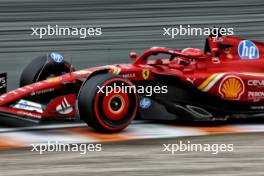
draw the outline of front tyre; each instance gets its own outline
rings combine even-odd
[[[90,78],[85,82],[80,91],[78,98],[78,107],[80,118],[97,131],[107,133],[112,133],[120,131],[127,127],[135,117],[137,112],[138,106],[138,98],[133,88],[133,84],[129,80],[125,79],[118,75],[108,74],[98,74]]]
[[[48,78],[62,75],[70,72],[75,69],[71,66],[71,64],[64,60],[62,56],[60,54],[56,53],[51,53],[51,54],[38,57],[34,59],[26,66],[21,74],[20,79],[20,87],[21,87],[44,80]],[[58,56],[62,58],[63,59],[58,62],[54,61],[51,56],[52,54]]]

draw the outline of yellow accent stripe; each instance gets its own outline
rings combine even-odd
[[[206,79],[203,83],[199,85],[198,89],[203,90],[215,77],[219,74],[215,73],[213,74]]]
[[[251,76],[264,76],[264,74],[262,73],[248,72],[242,72],[238,74],[241,74]]]
[[[219,74],[220,73],[215,73],[213,74],[207,78],[204,82],[199,85],[198,89],[203,91]],[[239,72],[241,73],[237,72],[239,73],[235,73],[238,74],[246,75],[251,76],[264,76],[264,74],[262,73],[245,72]],[[226,74],[229,72],[225,72]]]

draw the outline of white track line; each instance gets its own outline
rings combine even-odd
[[[87,126],[87,124],[82,122],[78,123],[68,124],[63,124],[47,125],[43,125],[35,126],[25,127],[9,128],[0,128],[0,133],[11,132],[21,131],[34,130],[42,130],[55,129],[70,128],[79,127],[83,127]]]
[[[205,135],[209,134],[201,130],[197,129],[194,127],[189,127],[171,126],[159,124],[139,124],[133,125],[132,123],[124,132],[124,134],[133,135],[131,136],[136,136],[143,139],[146,138],[164,138],[175,137],[190,136]]]
[[[116,139],[115,141],[142,139],[167,138],[173,138],[193,136],[200,136],[205,135],[218,134],[217,131],[210,131],[211,127],[199,128],[201,127],[181,126],[176,126],[164,124],[159,124],[147,123],[143,123],[137,122],[133,123],[126,129],[122,132],[114,134],[107,135],[98,133],[88,128],[82,128],[88,126],[84,123],[67,124],[49,125],[31,127],[15,128],[2,130],[0,134],[0,145],[2,141],[2,143],[9,142],[18,147],[23,146],[29,146],[36,143],[44,143],[57,141],[61,143],[89,143],[109,141]],[[226,129],[230,127],[230,133],[237,133],[258,132],[264,132],[264,125],[260,124],[239,124],[237,125],[228,125],[216,127],[212,127],[213,130],[218,129],[221,134],[221,131],[229,133]]]
[[[22,127],[6,128],[0,128],[0,133],[10,132],[23,131],[37,130],[41,130],[58,129],[68,128],[83,127],[87,127],[88,125],[84,122],[77,122],[73,123],[67,123],[57,124],[41,125],[32,126],[26,127]],[[132,124],[140,124],[148,122],[149,121],[140,120],[142,121],[133,121]]]

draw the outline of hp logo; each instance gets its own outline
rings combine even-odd
[[[151,105],[151,99],[147,98],[145,98],[145,97],[141,99],[140,103],[140,107],[144,109],[146,109],[150,107]]]
[[[19,102],[19,107],[23,109],[27,108],[29,106],[27,102],[28,101],[21,100],[20,104]]]
[[[53,60],[54,61],[58,63],[61,63],[63,60],[63,56],[57,53],[54,53],[54,52],[50,54],[50,56]]]
[[[259,51],[257,47],[252,41],[248,40],[244,40],[240,42],[238,48],[238,53],[241,59],[258,59],[259,57]]]

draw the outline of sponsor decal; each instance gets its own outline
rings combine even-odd
[[[189,83],[194,84],[195,78],[191,79],[192,78],[186,78],[186,81],[191,82]]]
[[[111,65],[108,65],[103,68],[111,69],[111,72],[114,74],[119,74],[121,72],[121,68]]]
[[[125,78],[132,78],[136,77],[136,74],[134,73],[130,73],[126,74],[121,75]]]
[[[259,101],[264,98],[264,92],[260,91],[249,91],[248,94],[248,99],[250,99],[256,102]]]
[[[0,84],[2,85],[6,84],[6,77],[2,76],[0,78]]]
[[[7,86],[7,74],[5,73],[1,73],[0,76],[0,94],[2,94],[6,92]]]
[[[42,116],[34,113],[22,111],[18,111],[15,113],[22,115],[34,117],[40,119],[41,117]]]
[[[152,104],[151,99],[145,97],[141,99],[140,102],[140,107],[144,109],[148,109],[151,105]]]
[[[259,51],[258,47],[251,41],[249,40],[244,40],[240,42],[238,46],[238,53],[241,59],[258,59],[259,57]]]
[[[58,82],[62,80],[62,78],[60,77],[51,77],[53,78],[49,78],[45,81],[49,83]]]
[[[119,74],[121,72],[121,68],[115,67],[116,68],[112,69],[112,73],[115,74]]]
[[[85,70],[80,70],[72,73],[79,75],[83,75],[93,73],[91,71]]]
[[[48,89],[41,90],[39,91],[35,91],[31,93],[31,96],[38,95],[46,93],[51,92],[55,90],[54,88],[50,88]]]
[[[34,88],[30,86],[25,86],[25,87],[14,90],[0,96],[0,101],[5,101],[5,100],[7,97],[16,95],[20,93],[23,93],[28,91],[32,91]],[[31,96],[37,95],[53,91],[54,90],[55,90],[54,88],[51,88],[47,89],[36,91],[31,92]]]
[[[251,106],[250,109],[255,110],[264,110],[264,106]]]
[[[27,92],[27,89],[25,88],[18,88],[17,91],[22,92]]]
[[[58,53],[53,52],[53,53],[50,54],[50,56],[54,62],[60,63],[63,62],[64,59],[63,56]]]
[[[264,80],[248,80],[247,84],[249,85],[247,86],[251,86],[262,87],[264,86]]]
[[[148,69],[143,69],[142,72],[142,76],[144,80],[147,80],[149,78],[150,72]]]
[[[28,105],[29,103],[25,100],[20,100],[18,104],[17,103],[18,107],[18,108],[25,109],[30,106]],[[15,104],[15,106],[16,106],[16,105]]]
[[[22,100],[24,99],[20,100],[12,107],[14,108],[24,110],[36,112],[41,113],[43,113],[43,109],[41,104],[26,100]]]
[[[223,38],[221,37],[213,37],[213,41],[216,42],[223,42]],[[231,29],[230,27],[229,29]]]
[[[32,84],[35,86],[42,86],[43,84],[43,82],[37,82]]]
[[[61,100],[63,101],[56,107],[56,111],[60,114],[64,115],[69,114],[73,111],[73,109],[72,105],[70,105],[65,97]]]
[[[198,90],[199,89],[204,92],[206,92],[210,90],[225,74],[223,73],[217,74],[219,73],[214,73],[216,74],[213,74],[206,79],[203,83],[198,86]]]
[[[244,93],[245,87],[243,81],[239,77],[232,75],[230,76],[226,76],[221,82],[219,88],[219,92],[222,96],[222,98],[226,99],[235,100],[239,100],[241,95]]]

